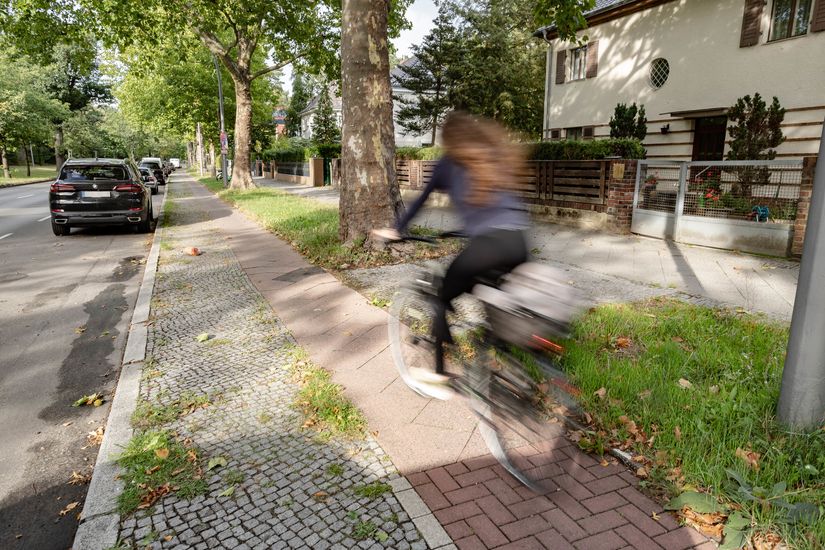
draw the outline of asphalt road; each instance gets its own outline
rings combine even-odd
[[[73,471],[82,476],[91,474],[98,447],[89,443],[87,436],[105,423],[118,375],[127,332],[152,234],[136,234],[129,228],[75,228],[70,236],[54,237],[49,223],[48,182],[0,190],[0,549],[70,549],[87,488],[87,484],[69,484]],[[105,395],[105,405],[98,407],[71,407],[79,397],[97,392]],[[154,199],[155,212],[159,211],[164,187]]]

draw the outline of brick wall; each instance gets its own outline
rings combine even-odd
[[[801,257],[803,249],[805,233],[813,188],[813,182],[817,161],[817,157],[812,156],[803,158],[803,167],[801,183],[799,193],[799,199],[791,247],[791,255],[797,257]]]

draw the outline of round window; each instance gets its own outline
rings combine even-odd
[[[669,76],[670,69],[669,66],[669,62],[663,58],[654,59],[651,64],[649,77],[651,86],[656,89],[661,88],[666,82]]]

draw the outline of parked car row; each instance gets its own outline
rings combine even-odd
[[[156,157],[141,158],[139,166],[130,160],[112,159],[72,159],[65,162],[56,181],[50,187],[49,195],[52,230],[56,236],[68,235],[73,227],[104,225],[130,225],[140,232],[150,232],[154,218],[151,195],[157,194],[160,185],[165,185],[168,177],[174,169],[172,163]]]

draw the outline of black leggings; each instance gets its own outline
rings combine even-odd
[[[446,319],[446,312],[452,300],[464,293],[470,291],[476,283],[478,277],[493,273],[503,275],[529,259],[524,231],[497,229],[472,238],[449,266],[444,277],[433,327],[433,332],[436,342],[436,372],[443,372],[443,342],[452,343]]]

